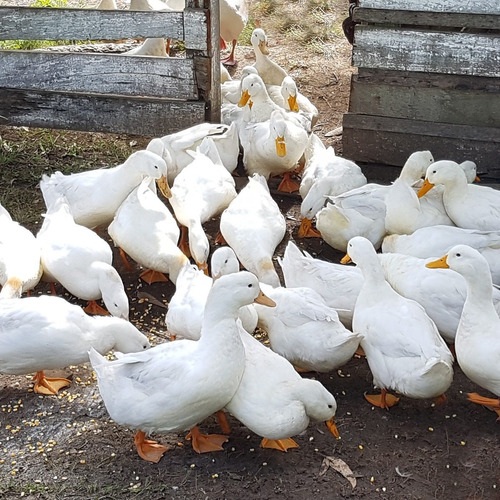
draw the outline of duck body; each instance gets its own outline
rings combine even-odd
[[[451,384],[453,376],[453,357],[433,322],[418,303],[401,296],[386,281],[375,250],[369,241],[361,237],[351,239],[348,246],[348,254],[363,271],[364,283],[358,296],[353,317],[353,331],[362,335],[361,346],[365,352],[368,363],[372,372],[374,385],[383,390],[391,389],[415,399],[437,397],[443,394]]]
[[[147,338],[129,322],[120,318],[110,317],[92,317],[85,314],[79,306],[71,304],[61,297],[43,296],[0,301],[0,372],[18,375],[44,370],[63,368],[67,366],[80,364],[88,361],[88,352],[91,347],[104,354],[113,349],[123,352],[132,352],[141,351],[150,346]]]
[[[245,365],[245,352],[236,323],[238,308],[255,300],[260,292],[257,279],[248,272],[221,277],[211,289],[207,301],[200,340],[194,341],[186,339],[160,345],[138,355],[127,355],[109,363],[103,358],[91,352],[92,364],[97,373],[99,388],[110,416],[119,424],[149,432],[158,431],[163,432],[187,430],[222,408],[230,401],[237,389],[242,377]]]
[[[251,430],[262,437],[274,440],[282,440],[298,434],[306,429],[311,419],[325,422],[333,420],[337,407],[335,399],[319,381],[302,378],[287,360],[264,346],[244,330],[240,329],[241,338],[245,348],[245,369],[240,384],[232,398],[224,408]],[[258,381],[263,379],[267,380],[264,385]]]
[[[316,226],[325,242],[337,250],[346,252],[348,241],[355,236],[363,236],[372,242],[375,247],[379,247],[386,233],[385,226],[385,218],[386,212],[385,197],[390,187],[371,183],[335,196],[328,197],[326,206],[316,214]]]
[[[347,328],[351,328],[353,312],[357,297],[364,281],[361,271],[357,267],[340,265],[313,258],[310,254],[301,251],[293,241],[289,241],[285,250],[283,258],[278,260],[282,269],[286,288],[305,287],[311,288],[320,295],[328,306],[337,310],[340,319]]]
[[[223,40],[232,42],[231,54],[223,62],[224,64],[233,65],[235,64],[234,56],[237,40],[245,26],[247,22],[247,14],[244,1],[239,0],[221,0],[219,3],[220,25],[220,36]]]
[[[262,291],[277,304],[275,308],[267,308],[263,306],[256,305],[259,321],[258,325],[267,332],[272,350],[285,358],[295,367],[309,371],[328,372],[340,367],[351,359],[359,345],[360,336],[349,331],[340,321],[336,310],[328,306],[319,294],[312,289],[307,287],[285,288],[281,287],[273,288],[267,285],[261,284]]]
[[[2,298],[7,296],[10,285],[15,283],[15,288],[18,288],[17,293],[25,292],[35,287],[38,283],[42,275],[41,256],[40,245],[32,233],[17,222],[12,220],[10,214],[0,204],[0,283],[4,288],[0,294]]]
[[[189,246],[191,254],[199,266],[206,266],[210,249],[209,241],[201,225],[224,210],[236,196],[235,182],[232,176],[222,164],[212,139],[208,138],[194,155],[194,159],[176,178],[172,187],[172,195],[170,202],[179,223],[188,228]]]
[[[163,159],[151,151],[136,151],[124,163],[116,167],[99,169],[67,175],[57,172],[49,176],[43,174],[40,186],[47,207],[49,207],[52,201],[60,195],[65,197],[70,207],[71,212],[76,223],[90,228],[107,225],[112,221],[115,213],[123,201],[130,193],[145,178],[160,179],[167,176],[167,167]]]
[[[167,273],[174,283],[181,268],[187,263],[188,259],[177,246],[180,234],[180,230],[173,216],[166,206],[150,188],[147,178],[137,188],[132,191],[117,211],[113,221],[108,228],[108,232],[115,244],[126,252],[130,257],[143,266],[160,272]]]
[[[312,219],[325,204],[328,196],[335,196],[367,184],[367,180],[358,165],[349,160],[336,156],[333,147],[326,148],[319,137],[311,133],[308,146],[305,150],[305,166],[302,176],[299,192],[302,198],[301,213],[303,218]]]
[[[442,199],[442,192],[436,192],[436,196],[418,198],[417,194],[413,187],[416,182],[424,176],[428,166],[434,162],[432,154],[428,151],[418,151],[409,156],[402,169],[400,174],[389,189],[385,198],[386,208],[385,226],[388,233],[393,234],[410,234],[419,228],[432,225],[454,225],[452,221],[447,214]]]
[[[250,175],[257,173],[268,179],[271,175],[277,175],[294,170],[303,154],[308,141],[308,134],[305,129],[286,119],[281,111],[275,110],[268,121],[256,123],[250,123],[240,130],[240,138],[244,153],[243,160],[246,172]]]
[[[84,226],[75,223],[64,198],[60,198],[50,205],[41,228],[37,235],[41,250],[41,262],[48,281],[57,281],[73,295],[84,300],[93,301],[102,298],[108,310],[113,315],[128,320],[129,305],[122,281],[118,273],[112,265],[112,251],[108,243],[101,238],[93,231]]]
[[[483,231],[459,228],[454,226],[434,226],[421,228],[410,235],[389,235],[385,237],[382,246],[382,252],[400,253],[422,258],[435,257],[445,254],[455,245],[463,243],[476,249],[484,256],[489,264],[494,284],[500,284],[500,231]]]
[[[256,28],[251,35],[251,42],[256,59],[254,66],[265,83],[269,85],[281,85],[283,80],[287,75],[286,71],[268,57],[269,52],[268,47],[268,41],[265,32],[260,28]]]
[[[441,160],[429,166],[426,173],[426,180],[423,187],[419,191],[418,195],[422,197],[436,184],[443,185],[443,201],[447,214],[457,227],[487,231],[500,229],[500,192],[490,187],[473,184],[468,184],[465,171],[457,163],[445,160]]]
[[[462,275],[467,283],[467,296],[456,335],[455,348],[458,363],[467,377],[480,386],[500,397],[500,320],[492,300],[492,284],[487,261],[478,251],[466,245],[458,245],[451,248],[443,258],[428,264],[428,267],[448,267]],[[471,401],[490,406],[495,409],[500,418],[500,400],[489,399],[490,404],[480,398],[476,400],[475,395],[468,395]]]
[[[249,180],[248,184],[242,189],[221,216],[220,227],[221,233],[226,242],[234,251],[239,260],[245,268],[256,275],[260,281],[277,287],[280,283],[272,259],[275,249],[284,237],[286,230],[286,222],[277,204],[270,195],[266,180],[262,175],[254,174]]]
[[[138,46],[128,51],[123,53],[123,55],[146,56],[164,57],[168,57],[166,49],[166,42],[164,38],[148,38]]]

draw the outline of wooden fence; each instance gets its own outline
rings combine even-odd
[[[184,41],[185,57],[126,56],[118,54],[108,54],[13,50],[0,50],[0,125],[10,125],[135,134],[149,136],[161,136],[204,121],[220,122],[219,0],[187,0],[184,12],[138,12],[115,10],[30,8],[20,7],[0,7],[0,40],[117,40],[127,38],[167,38]]]
[[[500,179],[500,0],[486,0],[471,2],[460,0],[359,0],[353,18],[356,22],[352,64],[358,68],[358,74],[352,77],[349,111],[344,117],[343,151],[346,156],[355,160],[401,166],[411,152],[428,148],[436,159],[451,159],[459,162],[469,159],[477,162],[480,171],[493,178]]]

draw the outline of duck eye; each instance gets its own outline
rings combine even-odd
[[[456,257],[461,257],[461,254],[460,253],[456,253]]]
[[[248,287],[251,288],[254,286],[252,284],[248,284]]]
[[[156,169],[158,169],[158,166],[156,165],[153,167]]]
[[[332,409],[330,408],[333,408],[333,405],[329,404],[328,407],[328,408]]]

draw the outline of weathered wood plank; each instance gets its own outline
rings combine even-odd
[[[500,16],[492,14],[479,14],[447,12],[439,12],[439,13],[428,11],[424,12],[404,10],[391,10],[392,5],[389,4],[387,9],[361,8],[355,8],[353,16],[353,20],[359,23],[397,25],[410,25],[432,27],[438,27],[478,29],[500,30]]]
[[[355,114],[348,113],[343,116],[343,155],[355,161],[377,163],[402,166],[409,155],[413,152],[419,150],[430,150],[435,159],[449,159],[459,162],[467,160],[472,160],[477,162],[479,172],[487,172],[488,177],[500,179],[500,164],[498,160],[500,152],[500,135],[497,128],[489,128],[471,127],[463,125],[456,125]]]
[[[221,122],[221,109],[220,64],[220,23],[219,0],[208,0],[207,5],[210,14],[209,21],[209,50],[208,55],[210,59],[210,78],[211,86],[210,91],[206,97],[209,102],[209,107],[208,111],[210,122]]]
[[[63,91],[97,93],[111,93],[187,99],[198,99],[193,60],[188,59],[129,56],[114,54],[66,53],[56,53],[21,51],[0,51],[0,87],[32,90]]]
[[[184,17],[182,12],[139,12],[124,10],[64,9],[14,7],[0,7],[0,40],[110,40],[128,38],[160,37],[184,40]],[[204,37],[199,41],[203,44]]]
[[[446,75],[431,75],[420,73],[407,73],[361,70],[359,74],[352,77],[349,111],[353,113],[420,120],[441,123],[466,124],[481,127],[496,127],[500,129],[500,79]]]
[[[208,32],[208,19],[207,12],[203,10],[185,9],[184,12],[184,34],[185,46],[187,50],[195,50],[208,52],[208,46],[207,42]]]
[[[381,9],[411,11],[434,12],[451,12],[475,14],[493,14],[500,15],[500,3],[496,0],[469,1],[465,0],[372,0],[358,0],[358,5],[360,8]]]
[[[488,34],[459,33],[451,32],[427,32],[416,30],[402,29],[398,30],[375,26],[365,26],[361,25],[356,27],[353,54],[353,65],[359,67],[377,68],[391,70],[471,75],[494,77],[500,77],[500,37]]]
[[[156,98],[127,97],[69,94],[22,91],[11,91],[0,88],[0,117],[0,124],[22,126],[69,129],[87,131],[133,134],[150,137],[166,135],[205,121],[205,105],[204,101],[190,102],[179,102]]]

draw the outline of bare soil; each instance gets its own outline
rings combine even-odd
[[[33,394],[30,377],[0,375],[0,497],[4,499],[88,499],[149,498],[235,499],[244,497],[259,499],[347,498],[418,499],[446,498],[494,500],[500,498],[500,479],[499,426],[494,413],[466,401],[466,393],[480,390],[456,366],[455,377],[444,405],[404,398],[389,411],[373,408],[362,395],[372,390],[371,375],[365,360],[356,356],[345,366],[334,374],[305,374],[320,380],[336,397],[338,403],[337,422],[342,439],[336,441],[321,423],[311,425],[302,435],[295,437],[300,447],[286,453],[259,448],[260,438],[231,417],[232,432],[222,452],[197,455],[182,435],[157,435],[152,437],[172,447],[158,464],[147,463],[138,457],[133,444],[133,432],[115,424],[109,417],[101,399],[92,370],[88,364],[61,370],[72,378],[72,386],[55,398]],[[341,125],[342,114],[347,109],[350,75],[350,46],[340,35],[328,54],[316,54],[306,47],[298,47],[268,29],[263,18],[261,24],[270,37],[272,56],[296,78],[300,90],[312,100],[320,110],[320,118],[314,132],[341,154],[341,136],[329,137],[327,133]],[[164,320],[168,301],[174,292],[173,284],[145,284],[138,279],[140,268],[129,273],[117,258],[116,265],[123,279],[131,303],[131,321],[156,343],[167,341]],[[273,195],[287,217],[288,231],[276,254],[281,255],[290,237],[315,256],[337,263],[341,255],[321,240],[297,240],[300,200],[298,196],[277,194],[273,189]],[[132,152],[150,139],[102,134],[102,139]],[[2,139],[10,141],[29,141],[30,134],[16,129],[0,128]],[[349,466],[356,481],[355,487],[332,467],[333,459],[340,459]],[[232,70],[236,76],[244,65],[254,61],[249,47],[237,47],[238,66]],[[67,132],[64,140],[92,144],[98,134],[83,134]],[[387,172],[364,166],[370,180],[387,181]],[[44,205],[37,191],[26,210],[41,212]],[[213,245],[218,229],[218,218],[205,226]],[[219,432],[215,419],[202,422],[202,431]],[[51,161],[54,170],[64,159],[62,153],[52,152]],[[22,158],[13,170],[30,168],[29,162]],[[3,175],[0,179],[2,191],[8,189],[9,179]],[[340,16],[348,10],[344,0],[337,5]],[[41,283],[34,293],[48,293],[48,288]],[[71,302],[81,302],[58,288]],[[29,226],[36,233],[38,224]]]

